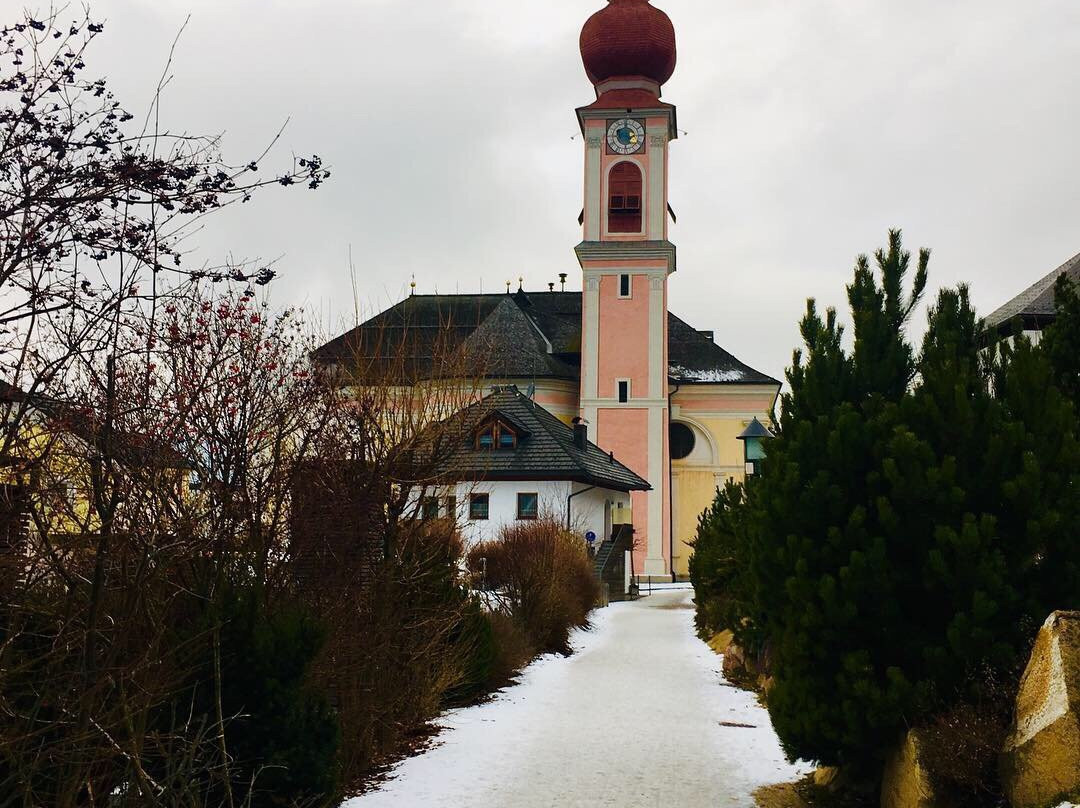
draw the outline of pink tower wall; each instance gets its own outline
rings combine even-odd
[[[632,298],[618,299],[618,276],[608,275],[601,278],[600,289],[600,320],[598,396],[610,398],[617,398],[616,378],[627,378],[631,379],[631,398],[641,398],[649,394],[649,336],[648,331],[650,290],[648,277],[641,275],[632,276]]]
[[[643,477],[647,477],[648,467],[648,446],[643,437],[648,433],[648,414],[646,409],[616,409],[607,408],[598,410],[597,444],[612,452],[618,460]],[[648,521],[648,492],[636,491],[631,493],[631,505],[636,537],[638,545],[634,553],[634,570],[637,575],[642,573],[646,555],[645,532]]]

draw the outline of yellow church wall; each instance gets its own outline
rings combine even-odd
[[[689,544],[695,536],[698,516],[709,507],[714,497],[716,486],[716,476],[713,469],[673,468],[674,518],[675,539],[674,556],[674,567],[677,574],[682,575],[688,574],[688,564],[693,551]]]
[[[737,437],[755,417],[770,426],[773,406],[779,392],[779,386],[697,385],[677,391],[673,398],[672,421],[685,423],[692,428],[696,438],[694,451],[685,459],[672,461],[675,572],[687,576],[692,549],[689,544],[696,534],[698,518],[712,503],[716,489],[730,479],[745,480],[744,445]]]

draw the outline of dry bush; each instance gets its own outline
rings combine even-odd
[[[586,548],[577,536],[569,532],[555,519],[542,519],[505,526],[496,539],[473,546],[468,555],[468,567],[474,574],[486,566],[487,587],[500,592],[507,600],[509,611],[536,652],[570,653],[569,636],[572,629],[588,626],[588,615],[599,597],[599,589]]]
[[[978,703],[961,703],[936,716],[923,730],[926,743],[926,765],[935,785],[949,804],[962,808],[994,808],[1007,804],[998,777],[998,758],[1011,724],[1020,674],[1019,669],[1007,677],[986,668],[980,675],[974,689],[981,697]]]
[[[405,752],[441,710],[446,694],[462,682],[471,648],[458,642],[461,624],[469,608],[468,594],[460,582],[461,541],[446,522],[422,523],[409,521],[396,529],[394,555],[367,572],[369,585],[349,599],[320,598],[320,617],[329,632],[328,641],[314,668],[314,680],[329,692],[336,707],[342,730],[342,777],[347,790],[354,791],[379,767]]]
[[[495,650],[495,654],[489,674],[489,685],[493,690],[509,683],[520,670],[532,660],[534,653],[525,634],[514,621],[511,616],[498,612],[493,612],[486,615],[491,628],[492,644]]]
[[[926,748],[926,765],[937,788],[958,808],[980,808],[1001,804],[1002,795],[997,776],[997,760],[1008,730],[1008,721],[994,711],[985,711],[968,704],[962,704],[937,717],[925,730]]]

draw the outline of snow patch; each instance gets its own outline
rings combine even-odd
[[[726,383],[742,381],[746,378],[745,372],[738,370],[692,370],[681,366],[673,365],[669,367],[669,375],[677,379],[690,380],[705,382]]]
[[[431,750],[402,762],[381,789],[346,802],[345,808],[374,808],[398,806],[469,806],[473,808],[552,806],[639,806],[678,805],[687,808],[751,805],[751,794],[761,786],[792,781],[813,770],[806,764],[790,765],[785,759],[766,712],[752,695],[724,683],[720,657],[694,635],[691,590],[658,591],[634,603],[619,603],[595,612],[593,630],[574,633],[572,657],[545,656],[527,668],[518,683],[487,703],[449,712],[439,722],[447,727]]]

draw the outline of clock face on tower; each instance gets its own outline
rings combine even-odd
[[[609,150],[613,153],[624,155],[634,154],[643,151],[645,143],[645,128],[639,120],[625,118],[614,121],[609,124],[607,132],[607,142]]]

